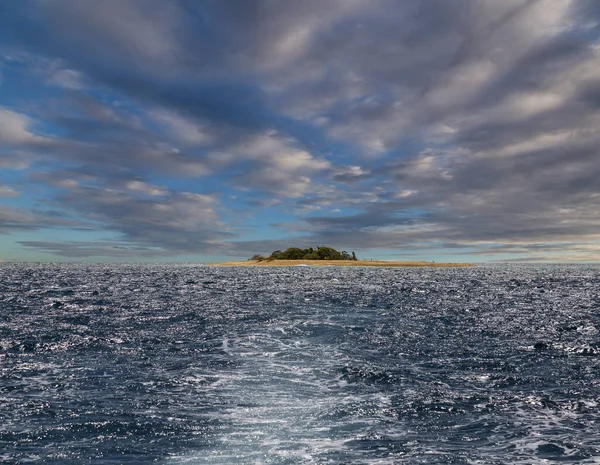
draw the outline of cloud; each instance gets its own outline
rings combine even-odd
[[[69,27],[68,36],[84,43],[91,48],[87,50],[103,60],[113,56],[128,57],[135,62],[142,64],[147,63],[157,66],[169,65],[178,53],[178,46],[174,37],[177,26],[179,12],[173,4],[166,4],[156,0],[123,2],[111,0],[101,2],[70,0],[38,1],[36,14],[52,24],[61,36],[58,40],[63,40],[66,34],[60,27]],[[82,53],[75,43],[69,48],[76,53]]]
[[[9,207],[2,206],[0,209],[0,234],[4,235],[8,235],[24,231],[32,231],[50,228],[88,229],[92,226],[84,221],[72,219],[62,211],[46,209],[47,210],[32,209],[28,210],[23,208]]]
[[[20,145],[26,145],[33,144],[41,139],[28,129],[32,124],[31,119],[24,115],[0,107],[0,144],[13,146]]]
[[[141,257],[160,258],[164,258],[170,254],[164,250],[157,250],[146,247],[133,245],[124,245],[119,241],[104,241],[86,242],[70,241],[60,242],[38,241],[19,241],[17,242],[27,248],[36,249],[42,252],[67,258],[75,259],[95,257],[118,259],[137,258]]]
[[[50,78],[50,82],[64,88],[71,89],[81,89],[85,86],[84,82],[85,78],[81,73],[68,69],[61,69],[54,72]]]
[[[298,146],[295,140],[282,137],[275,133],[263,133],[245,139],[221,152],[212,155],[221,162],[245,160],[250,162],[243,173],[235,176],[233,182],[238,186],[249,187],[262,191],[285,197],[298,198],[308,193],[310,189],[314,188],[310,176],[329,169],[331,164],[326,160],[315,157],[310,153]]]
[[[57,197],[57,202],[65,208],[72,210],[87,221],[99,224],[107,230],[120,233],[124,242],[175,251],[190,253],[207,253],[212,248],[220,247],[223,239],[233,235],[219,219],[216,209],[218,203],[214,196],[184,192],[168,192],[138,180],[132,180],[124,183],[125,190],[105,187],[85,185],[72,185]]]
[[[0,166],[28,170],[29,183],[50,191],[42,203],[118,235],[132,253],[205,252],[213,249],[242,254],[285,243],[286,239],[250,241],[243,234],[273,236],[277,231],[302,244],[328,243],[345,248],[420,251],[434,246],[453,251],[461,248],[486,258],[498,253],[523,259],[598,256],[599,156],[600,49],[596,40],[600,11],[596,2],[552,0],[478,0],[415,2],[376,0],[198,2],[45,0],[30,3],[31,8],[7,3],[0,25],[14,40],[1,49],[11,73],[27,76],[43,89],[33,103],[23,95],[0,103]],[[27,244],[57,254],[111,253],[112,244]],[[12,227],[43,224],[25,211],[12,208]],[[250,219],[257,212],[269,217],[260,228],[249,220],[228,217],[224,204]]]
[[[0,197],[15,197],[19,195],[19,193],[13,188],[9,186],[4,186],[0,185]]]
[[[166,111],[154,111],[152,116],[158,123],[167,127],[171,137],[184,144],[194,146],[202,146],[211,145],[214,139],[214,135],[211,132],[210,128],[188,118],[183,117],[175,113]]]
[[[367,179],[371,177],[371,173],[359,166],[353,165],[348,166],[341,166],[334,168],[332,176],[333,181],[345,183],[353,185],[355,183]]]

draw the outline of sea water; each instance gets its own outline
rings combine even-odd
[[[338,268],[334,267],[232,268],[175,265],[9,264],[0,264],[0,462],[8,463],[312,464],[462,463],[467,464],[600,463],[600,266],[483,266],[472,268]]]

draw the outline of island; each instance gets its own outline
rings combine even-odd
[[[276,250],[267,257],[257,254],[245,261],[231,261],[220,263],[216,263],[208,264],[211,266],[342,266],[393,267],[469,267],[475,265],[468,263],[440,263],[425,261],[399,261],[377,260],[359,260],[354,252],[338,251],[331,247],[325,246],[319,246],[315,248],[311,247],[304,249],[296,247],[290,247],[284,251]]]

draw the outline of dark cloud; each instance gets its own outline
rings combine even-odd
[[[96,242],[76,242],[72,241],[60,242],[34,241],[18,241],[19,244],[31,249],[36,249],[42,252],[67,258],[74,259],[83,259],[92,257],[118,259],[125,260],[138,258],[142,257],[147,258],[163,258],[169,256],[169,253],[164,250],[154,250],[150,248],[131,245],[123,246],[121,242],[100,241]]]
[[[353,185],[358,182],[370,179],[372,175],[370,171],[366,170],[359,166],[339,166],[333,170],[331,178],[333,181]]]
[[[125,242],[169,250],[173,252],[190,253],[205,253],[221,248],[224,240],[236,236],[219,219],[217,211],[218,203],[213,196],[186,192],[171,192],[138,180],[123,181],[121,189],[82,185],[72,186],[57,197],[57,202],[65,208],[70,208],[91,222],[100,222],[109,230],[121,233]]]
[[[48,228],[67,228],[75,230],[88,230],[93,228],[92,224],[82,220],[72,220],[64,211],[54,210],[29,209],[10,207],[0,207],[0,234],[13,234],[21,232],[32,231]]]

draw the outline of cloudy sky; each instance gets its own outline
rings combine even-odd
[[[419,259],[442,261],[599,261],[600,252],[600,2],[571,0],[313,0],[291,1],[269,0],[27,0],[0,2],[0,260],[199,261],[241,258],[290,246],[327,245],[357,253],[360,258]]]

